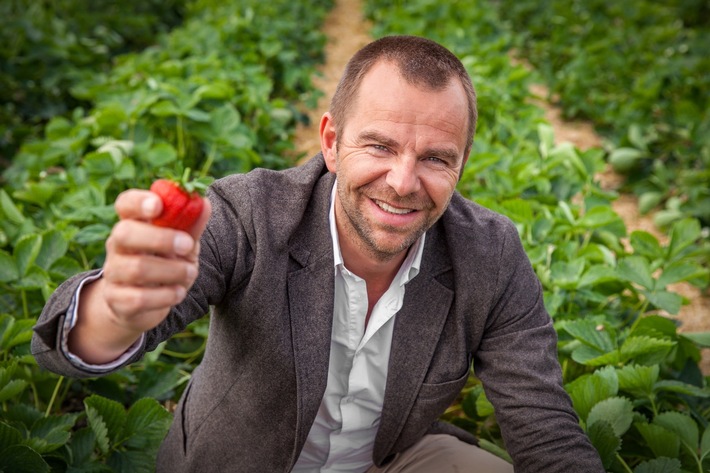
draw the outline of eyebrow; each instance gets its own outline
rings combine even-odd
[[[399,147],[399,143],[395,140],[374,130],[369,130],[361,133],[357,138],[358,145],[368,142],[377,142],[377,143],[391,148],[395,148]],[[460,157],[458,152],[449,148],[428,148],[419,156],[427,157],[431,156],[447,160],[455,164],[457,163]]]

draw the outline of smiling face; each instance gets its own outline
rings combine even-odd
[[[454,79],[442,90],[431,90],[407,83],[401,76],[396,66],[387,62],[379,62],[363,78],[340,137],[330,114],[325,114],[321,122],[321,143],[328,169],[337,175],[338,184],[335,206],[335,213],[343,257],[363,256],[383,262],[404,256],[407,250],[444,212],[454,191],[464,160],[467,138],[467,99],[462,86]]]

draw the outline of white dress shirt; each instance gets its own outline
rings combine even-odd
[[[367,328],[365,322],[368,306],[367,288],[364,280],[351,272],[344,265],[340,249],[334,213],[335,184],[333,191],[329,219],[334,254],[335,294],[327,387],[318,412],[298,461],[292,471],[300,473],[307,472],[362,472],[372,466],[372,453],[381,415],[384,398],[395,315],[402,306],[405,290],[405,284],[418,274],[424,245],[425,234],[412,246],[390,286],[374,307]]]

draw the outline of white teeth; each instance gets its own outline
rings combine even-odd
[[[384,202],[380,201],[375,201],[376,204],[383,210],[387,212],[399,215],[402,215],[410,213],[414,211],[415,210],[407,209],[399,209],[391,206]]]

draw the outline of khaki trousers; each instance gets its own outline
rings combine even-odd
[[[426,435],[418,442],[411,447],[397,455],[394,460],[382,468],[372,467],[365,473],[513,473],[513,466],[506,461],[478,447],[467,444],[450,435],[438,434]]]

